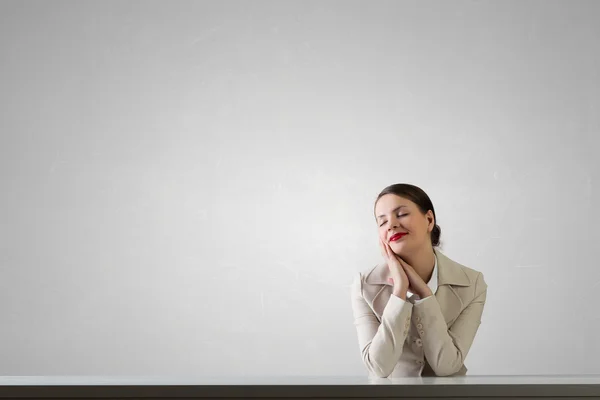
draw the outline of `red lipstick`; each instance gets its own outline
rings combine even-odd
[[[390,239],[390,242],[395,241],[400,239],[406,235],[408,234],[406,233],[396,233],[398,234],[394,234]]]

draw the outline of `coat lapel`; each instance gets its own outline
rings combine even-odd
[[[378,319],[381,321],[382,314],[387,304],[392,293],[392,285],[382,285],[378,290],[374,297],[373,296],[372,306],[371,306]]]
[[[365,278],[365,282],[368,284],[368,294],[366,293],[365,299],[370,305],[375,314],[380,321],[384,309],[392,293],[392,287],[387,280],[390,274],[387,264],[378,264],[371,270]]]
[[[472,284],[460,265],[447,257],[439,251],[435,250],[438,261],[438,289],[435,294],[437,300],[447,325],[451,325],[460,314],[464,307],[463,302],[457,291],[461,287],[467,287]]]
[[[454,289],[449,285],[445,285],[439,287],[435,295],[439,305],[445,321],[447,325],[451,325],[458,316],[463,309],[463,305],[462,301]]]

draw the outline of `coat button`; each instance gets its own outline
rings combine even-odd
[[[422,340],[419,338],[418,337],[415,341],[415,342],[418,347],[422,347]]]
[[[417,323],[417,328],[420,329],[424,328],[423,327],[423,325],[419,323],[418,325]]]
[[[419,330],[419,334],[422,336],[424,336],[424,332],[425,333],[422,329],[420,332]]]

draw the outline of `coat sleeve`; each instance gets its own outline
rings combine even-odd
[[[380,322],[362,295],[362,277],[360,273],[354,280],[351,291],[354,322],[357,332],[359,346],[363,362],[370,374],[384,378],[390,375],[395,367],[402,353],[403,348],[410,326],[411,313],[413,305],[409,302],[405,301],[394,295],[391,295],[386,305]]]
[[[453,375],[461,369],[480,325],[487,294],[487,285],[484,280],[483,274],[479,273],[476,281],[474,298],[463,310],[449,330],[447,326],[439,304],[435,296],[430,296],[414,306],[413,312],[417,323],[417,331],[422,340],[425,357],[437,376],[446,376]]]

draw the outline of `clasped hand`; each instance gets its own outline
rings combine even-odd
[[[408,290],[416,294],[422,299],[431,296],[432,292],[426,283],[410,265],[399,256],[395,254],[389,245],[380,239],[379,240],[382,253],[390,272],[391,276],[389,279],[393,287],[393,294],[401,299],[406,300],[406,295]]]

